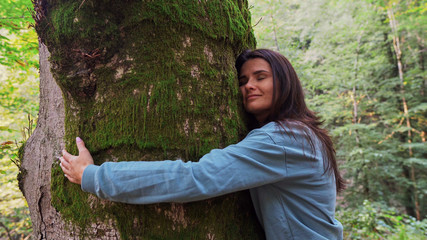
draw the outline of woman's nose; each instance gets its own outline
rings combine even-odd
[[[250,79],[250,81],[249,79],[245,86],[245,88],[249,90],[250,89],[255,89],[254,81]]]

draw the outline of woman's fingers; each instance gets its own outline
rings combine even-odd
[[[60,159],[61,162],[60,165],[63,170],[65,169],[68,170],[70,169],[70,163],[67,161],[62,157]]]
[[[78,183],[78,181],[74,178],[66,174],[65,173],[65,177],[71,182],[74,183]]]
[[[76,143],[79,153],[85,152],[88,151],[82,139],[78,137],[76,139]]]
[[[69,153],[64,149],[63,151],[62,149],[62,152],[64,159],[68,161],[71,160],[72,157],[76,157],[73,155],[72,155]]]
[[[66,169],[68,169],[70,164],[68,161],[67,161],[62,157],[59,158],[60,162],[61,160],[61,165],[60,163],[61,167],[62,167]]]
[[[73,177],[73,173],[71,169],[72,169],[71,165],[61,157],[61,161],[60,166],[62,170],[64,173],[64,175],[70,182],[75,183],[79,183],[76,178]]]
[[[64,175],[69,181],[74,183],[78,183],[78,181],[74,178],[68,174],[66,172]]]

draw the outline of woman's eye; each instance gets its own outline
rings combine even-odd
[[[257,77],[257,80],[261,80],[265,79],[265,76],[261,76]]]
[[[247,80],[243,79],[239,79],[239,86],[242,86],[246,84],[247,82]]]

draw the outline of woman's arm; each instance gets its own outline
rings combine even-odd
[[[93,193],[100,197],[115,201],[139,204],[144,204],[162,202],[187,202],[205,199],[282,180],[287,176],[285,153],[284,147],[276,144],[272,141],[268,134],[261,130],[254,130],[244,140],[235,145],[231,145],[224,149],[215,149],[201,158],[199,162],[184,162],[180,160],[172,161],[126,162],[105,162],[101,166],[89,165],[83,166],[88,162],[79,156],[75,160],[67,161],[71,164],[66,166],[68,172],[76,166],[77,172],[84,167],[81,184],[83,190]],[[79,178],[80,173],[76,176],[72,175],[73,178]]]

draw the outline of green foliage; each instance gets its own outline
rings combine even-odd
[[[259,47],[265,47],[278,50],[290,59],[295,67],[306,90],[306,94],[310,107],[321,115],[324,120],[324,125],[333,136],[341,168],[349,182],[343,203],[347,206],[342,221],[349,232],[347,217],[351,218],[349,214],[363,204],[363,199],[385,203],[388,209],[416,217],[418,212],[421,219],[427,217],[427,157],[425,137],[427,123],[426,100],[426,62],[425,36],[426,30],[426,1],[358,1],[336,0],[303,1],[291,0],[281,1],[266,0],[252,2],[253,23],[261,20],[254,28]],[[403,81],[399,77],[396,54],[393,44],[394,33],[399,36],[402,51]],[[394,11],[397,22],[397,33],[392,31],[387,11],[390,7]],[[404,114],[404,98],[408,108],[408,115]],[[407,228],[394,224],[395,229]],[[378,236],[364,234],[365,238]],[[390,230],[388,234],[392,235],[397,232]]]
[[[30,0],[4,0],[0,2],[0,65],[12,67],[16,69],[20,69],[24,70],[31,66],[36,68],[38,65],[38,60],[37,56],[38,52],[38,46],[36,33],[31,29],[31,25],[35,23],[31,16],[32,5]]]
[[[20,162],[19,149],[23,142],[11,141],[3,141],[7,139],[10,139],[14,136],[20,139],[27,140],[22,138],[20,131],[14,131],[14,129],[6,128],[5,129],[10,131],[3,135],[4,131],[1,132],[0,145],[0,224],[4,224],[0,228],[0,238],[9,234],[14,237],[19,237],[23,238],[31,233],[31,224],[29,212],[27,204],[18,185],[17,176],[20,170]],[[29,137],[31,130],[35,125],[30,121],[28,130],[22,129],[26,136]],[[3,116],[10,117],[10,116],[4,114]],[[11,136],[7,138],[3,136]]]
[[[342,208],[338,208],[336,218],[340,220],[344,227],[344,239],[371,239],[410,240],[421,240],[427,238],[427,218],[422,221],[418,221],[413,217],[404,214],[402,215],[398,214],[398,210],[390,207],[385,204],[378,202],[371,202],[367,200],[364,200],[362,205],[350,211]]]
[[[16,178],[18,170],[17,166],[12,163],[10,159],[17,159],[15,146],[8,149],[0,149],[0,199],[0,222],[8,229],[10,236],[21,237],[28,236],[31,232],[31,223],[27,203],[19,190]],[[5,228],[0,227],[0,239],[7,234]]]
[[[36,122],[29,122],[28,118],[34,119],[37,115],[38,107],[38,46],[36,32],[30,27],[33,22],[30,12],[32,5],[30,0],[0,1],[0,225],[0,239],[5,238],[9,235],[15,239],[24,238],[31,233],[31,223],[27,204],[20,191],[16,178],[19,171],[19,165],[18,148],[28,137]]]

